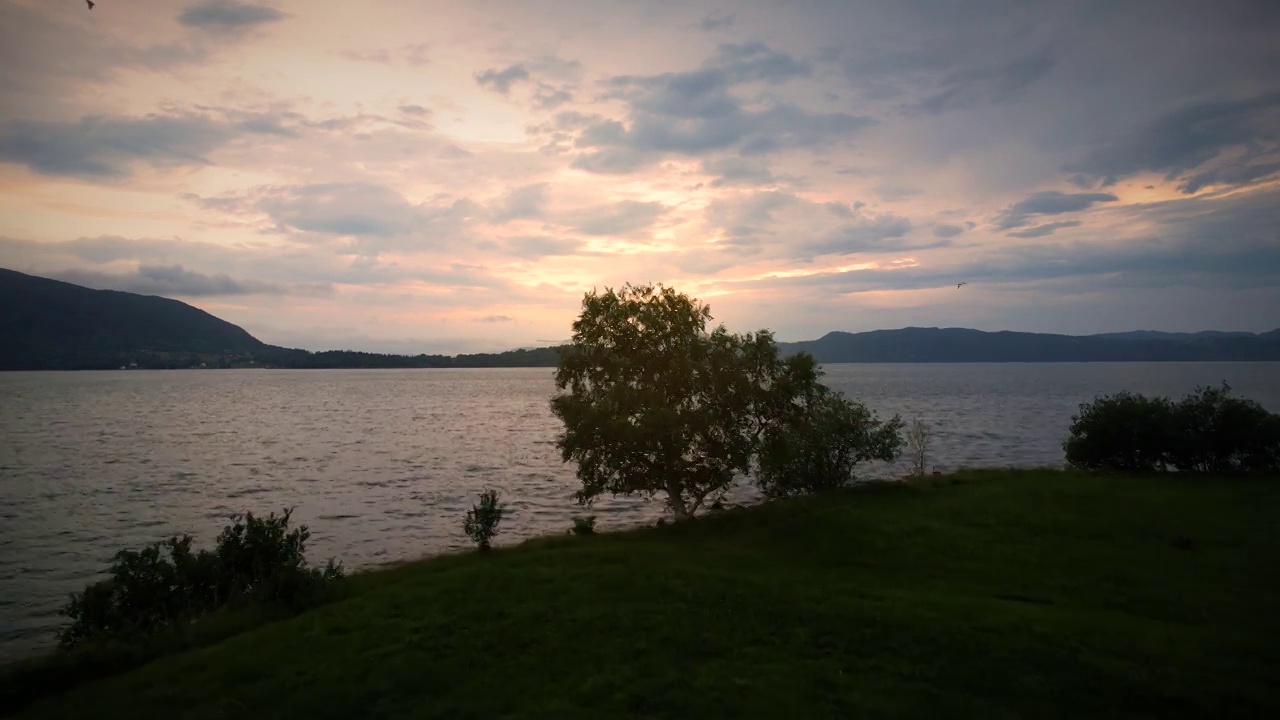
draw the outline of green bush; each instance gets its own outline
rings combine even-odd
[[[467,513],[464,523],[464,531],[478,546],[481,551],[490,549],[492,538],[498,533],[498,526],[505,513],[504,507],[499,504],[497,491],[487,490],[480,494],[480,503]]]
[[[1229,386],[1224,383],[1221,388],[1199,387],[1176,403],[1162,397],[1148,398],[1141,395],[1124,392],[1081,405],[1079,415],[1073,417],[1069,437],[1064,444],[1067,462],[1074,467],[1091,470],[1134,472],[1160,472],[1175,470],[1180,472],[1224,474],[1246,472],[1273,472],[1280,468],[1280,416],[1269,412],[1252,400],[1231,397]]]
[[[288,530],[292,510],[257,518],[251,512],[237,518],[218,535],[216,549],[192,552],[192,536],[173,537],[150,545],[139,551],[123,550],[114,556],[109,578],[88,585],[83,592],[74,594],[63,612],[72,622],[58,634],[61,647],[69,648],[93,639],[142,637],[164,629],[178,627],[222,607],[240,603],[276,603],[295,610],[317,603],[327,585],[343,576],[342,568],[331,559],[324,569],[308,568],[303,550],[310,533],[306,526]]]
[[[573,518],[573,525],[571,530],[573,534],[580,535],[590,535],[595,533],[596,516],[592,515],[578,516]]]

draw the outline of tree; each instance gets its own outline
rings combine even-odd
[[[590,292],[585,296],[571,344],[562,354],[555,380],[558,393],[551,401],[552,411],[565,425],[557,444],[565,461],[575,461],[582,486],[576,497],[584,505],[605,493],[663,495],[676,520],[687,519],[710,501],[720,500],[738,476],[750,473],[770,429],[799,423],[796,417],[832,394],[819,383],[817,365],[807,353],[783,359],[770,331],[730,335],[722,325],[707,333],[710,307],[661,285],[627,286],[620,291]]]
[[[912,465],[912,475],[919,476],[925,475],[929,445],[932,434],[929,425],[919,418],[914,418],[907,432],[906,440]]]
[[[466,513],[463,525],[464,531],[477,545],[480,550],[485,551],[490,550],[492,538],[498,533],[498,527],[505,514],[505,507],[499,502],[498,493],[494,490],[486,490],[479,495],[479,503]]]

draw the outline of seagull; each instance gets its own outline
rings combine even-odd
[[[968,284],[967,282],[959,282],[957,285],[957,289],[958,289],[962,286]]]
[[[87,4],[89,10],[92,10],[94,8],[95,4],[92,0],[86,0]]]

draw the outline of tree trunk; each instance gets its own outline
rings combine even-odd
[[[674,516],[674,520],[677,522],[688,519],[690,515],[679,485],[675,480],[669,479],[666,484],[666,490],[668,494],[668,504],[672,509]]]

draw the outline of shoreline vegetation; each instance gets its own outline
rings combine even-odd
[[[27,717],[88,717],[115,710],[142,716],[250,714],[255,717],[840,716],[1078,716],[1259,717],[1280,714],[1279,536],[1271,530],[1280,501],[1280,416],[1222,388],[1199,387],[1179,401],[1122,393],[1083,403],[1063,447],[1069,470],[991,470],[926,476],[932,426],[878,415],[827,386],[812,354],[784,355],[768,330],[739,334],[708,327],[710,308],[665,286],[630,286],[586,295],[569,352],[560,357],[550,409],[565,427],[556,444],[582,484],[575,498],[583,507],[605,494],[662,497],[672,522],[657,527],[599,534],[592,516],[576,517],[563,535],[493,550],[506,509],[495,491],[485,491],[461,523],[480,550],[347,575],[332,558],[322,569],[307,565],[307,526],[289,529],[290,513],[235,518],[207,551],[185,536],[116,554],[109,576],[72,597],[57,653],[8,669],[0,678],[0,707],[31,705]],[[897,460],[905,450],[913,472],[903,481],[855,483],[858,464]],[[725,493],[746,477],[765,499],[753,507],[724,509]]]

